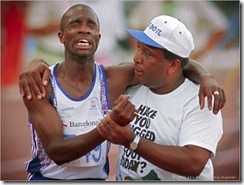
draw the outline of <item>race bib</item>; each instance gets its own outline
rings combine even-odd
[[[65,120],[63,124],[64,134],[64,138],[70,138],[87,133],[97,127],[97,125],[99,122],[99,117],[90,117],[88,120],[82,121],[74,119],[72,121],[68,120],[70,121]],[[107,149],[107,141],[105,141],[84,156],[80,158],[68,163],[69,166],[79,167],[84,166],[82,167],[93,166],[97,166],[105,163],[106,159]],[[79,149],[82,150],[82,149],[83,148]]]
[[[107,146],[107,140],[100,145],[95,148],[91,151],[89,152],[84,156],[78,159],[71,162],[69,162],[69,166],[80,167],[89,167],[96,166],[104,164],[106,160]]]

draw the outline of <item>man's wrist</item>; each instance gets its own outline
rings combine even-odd
[[[129,147],[131,151],[135,151],[138,147],[141,137],[137,135],[136,136],[132,142],[130,143]]]

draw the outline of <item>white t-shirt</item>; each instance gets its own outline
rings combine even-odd
[[[199,106],[198,94],[199,86],[187,79],[185,81],[182,85],[172,92],[167,94],[161,95],[156,94],[150,91],[150,89],[144,86],[137,86],[129,88],[126,93],[127,94],[131,95],[131,101],[139,112],[139,115],[130,123],[135,134],[159,144],[176,146],[195,145],[211,151],[213,157],[215,154],[217,145],[222,135],[222,118],[221,113],[215,115],[205,107],[202,111]],[[191,180],[189,179],[163,170],[147,161],[135,153],[120,145],[120,153],[117,165],[117,180],[160,180],[164,181]],[[208,181],[213,180],[213,166],[211,160],[209,159],[203,171],[195,180],[204,180]]]

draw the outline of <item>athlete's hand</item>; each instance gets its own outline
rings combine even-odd
[[[208,106],[209,110],[212,110],[214,114],[216,114],[224,107],[226,100],[226,98],[224,90],[222,88],[211,75],[207,77],[202,79],[201,84],[200,82],[199,98],[200,108],[203,109],[204,107],[204,100],[206,96],[207,98]],[[212,102],[212,94],[214,97],[214,101],[212,105]]]
[[[22,96],[23,97],[27,97],[28,101],[32,99],[32,96],[36,95],[38,99],[41,99],[46,96],[45,87],[48,83],[49,78],[51,73],[50,69],[48,67],[42,59],[35,59],[30,62],[25,71],[22,72],[19,76],[19,87],[20,93]],[[31,90],[29,89],[32,89],[34,93],[35,94],[31,94]]]
[[[130,125],[128,124],[124,126],[122,126],[115,122],[113,120],[110,116],[111,115],[108,115],[102,119],[96,128],[97,131],[101,138],[102,137],[104,139],[109,141],[114,144],[123,145],[126,147],[129,147],[129,145],[133,140],[135,136],[135,135],[132,130]]]
[[[129,124],[135,117],[135,112],[137,112],[134,105],[129,101],[130,96],[126,95],[122,95],[115,101],[114,106],[114,108],[110,112],[110,116],[113,120],[114,121],[122,126]]]

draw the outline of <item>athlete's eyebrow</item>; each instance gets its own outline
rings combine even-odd
[[[98,25],[96,21],[90,18],[78,17],[76,18],[74,18],[70,20],[70,23],[81,22],[79,21],[86,20],[90,23],[96,25]]]

